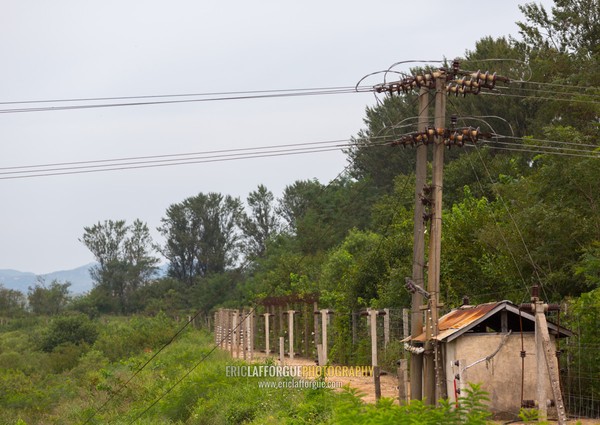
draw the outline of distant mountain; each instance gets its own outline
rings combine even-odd
[[[93,288],[93,283],[88,270],[96,264],[90,263],[71,270],[59,271],[41,275],[37,275],[33,273],[13,270],[8,269],[4,270],[0,270],[0,282],[5,288],[18,290],[27,295],[28,287],[34,287],[38,280],[38,277],[43,278],[46,284],[50,284],[54,279],[62,283],[70,281],[71,285],[69,289],[72,294],[83,294],[89,291]],[[167,276],[168,264],[163,264],[158,267],[156,278]]]
[[[37,275],[29,272],[22,272],[14,270],[0,270],[0,284],[3,284],[6,288],[18,290],[25,294],[27,293],[30,286],[32,287],[38,282],[38,276],[44,279],[47,284],[51,283],[54,279],[63,282],[70,282],[71,285],[69,289],[72,294],[82,294],[91,290],[93,286],[93,282],[89,274],[89,270],[95,263],[91,263],[71,270],[59,271],[41,275]]]

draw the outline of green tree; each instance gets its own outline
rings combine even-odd
[[[296,234],[299,222],[307,213],[311,205],[323,189],[323,186],[316,180],[301,180],[297,181],[292,184],[285,187],[282,198],[280,200],[276,211],[283,219],[287,226],[287,230],[292,234]]]
[[[530,174],[522,179],[506,179],[495,186],[501,197],[498,201],[502,215],[499,219],[498,227],[507,240],[506,254],[513,255],[527,283],[541,283],[545,291],[544,296],[556,300],[568,295],[576,296],[590,289],[583,274],[575,273],[582,257],[600,237],[600,190],[597,183],[599,176],[596,160],[591,158],[544,154],[536,156],[532,161]],[[552,126],[547,128],[544,134],[546,139],[560,142],[592,144],[594,139],[571,127]]]
[[[515,248],[506,246],[504,233],[507,228],[500,228],[497,220],[505,217],[501,203],[491,203],[486,197],[476,198],[470,193],[470,188],[465,187],[465,195],[463,200],[444,212],[443,217],[443,232],[441,272],[442,288],[446,301],[451,305],[458,305],[463,296],[468,295],[474,304],[499,299],[518,299],[524,290],[510,250]]]
[[[556,84],[545,97],[556,98],[565,97],[573,101],[546,101],[539,107],[538,120],[542,123],[538,127],[539,131],[553,121],[565,125],[571,125],[583,132],[598,135],[598,118],[600,114],[600,107],[590,99],[589,95],[597,95],[600,82],[600,24],[599,16],[600,2],[596,0],[555,0],[554,5],[549,11],[542,5],[528,3],[520,7],[526,21],[518,23],[523,40],[519,45],[523,46],[533,70],[532,80]]]
[[[0,283],[0,311],[3,316],[7,317],[11,317],[20,316],[24,314],[27,300],[25,296],[19,291],[11,289],[5,288],[3,284]]]
[[[200,193],[168,208],[165,217],[161,219],[162,224],[158,229],[167,242],[160,248],[161,253],[169,260],[169,275],[186,282],[191,285],[197,277],[203,277],[215,273],[221,273],[235,265],[241,246],[242,235],[241,230],[243,214],[242,206],[239,199],[215,193],[204,194]]]
[[[351,231],[342,244],[329,255],[322,269],[321,283],[323,290],[323,297],[330,302],[332,307],[338,311],[349,312],[370,306],[373,300],[377,298],[378,293],[377,288],[386,272],[386,257],[380,249],[382,236],[371,232]]]
[[[518,23],[525,42],[530,46],[546,50],[553,49],[562,53],[578,54],[589,57],[600,53],[600,2],[596,0],[554,0],[555,6],[551,8],[550,15],[543,4],[529,3],[519,6],[526,19],[524,23]]]
[[[368,227],[372,199],[367,199],[373,195],[368,187],[347,177],[340,177],[326,185],[321,185],[317,180],[299,181],[286,187],[283,196],[280,200],[278,212],[288,224],[288,231],[294,238],[298,251],[310,255],[325,251],[333,247],[342,241],[350,229],[355,227],[361,229]]]
[[[261,184],[257,189],[249,194],[247,198],[247,203],[250,210],[250,214],[245,216],[243,222],[243,229],[246,241],[245,246],[246,255],[251,258],[264,257],[266,253],[268,242],[278,233],[280,226],[279,216],[276,214],[273,193]]]
[[[131,304],[132,295],[155,275],[157,268],[158,258],[152,255],[152,240],[147,225],[139,220],[135,220],[132,225],[127,225],[124,220],[109,220],[84,228],[84,234],[81,240],[93,254],[98,264],[90,268],[90,273],[97,286],[97,292],[115,303],[114,308],[120,312],[126,312],[135,307]]]
[[[30,309],[34,314],[41,315],[56,315],[63,311],[70,300],[69,292],[70,282],[61,283],[54,279],[47,287],[43,279],[38,279],[38,281],[34,287],[29,287],[28,295],[27,296]]]

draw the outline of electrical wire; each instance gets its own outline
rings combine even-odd
[[[587,153],[590,157],[596,156],[600,158],[600,151],[589,150],[587,149],[582,149],[568,148],[557,146],[548,146],[536,144],[526,144],[511,142],[492,141],[487,141],[484,143],[493,143],[501,145],[512,146],[527,148],[535,148],[540,149],[540,152],[550,152],[554,151],[567,152],[567,151],[572,152]]]
[[[240,148],[181,153],[154,155],[129,157],[95,160],[51,163],[20,166],[0,167],[0,174],[6,170],[41,168],[64,166],[72,166],[86,164],[96,164],[126,161],[147,160],[180,157],[199,156],[215,154],[221,154],[241,152],[261,151],[267,149],[273,149],[308,146],[336,144],[348,142],[348,139],[336,139],[334,140],[277,145],[260,146],[245,148]]]
[[[206,162],[232,159],[261,157],[276,154],[311,153],[332,150],[338,150],[349,145],[346,143],[342,144],[336,143],[323,146],[307,146],[291,148],[282,148],[275,146],[271,149],[259,148],[236,149],[219,151],[212,151],[190,154],[173,154],[124,158],[108,160],[86,161],[78,161],[67,163],[59,163],[42,165],[16,166],[0,168],[0,176],[20,175],[24,174],[53,172],[58,171],[76,171],[84,169],[92,170],[99,168],[110,170],[114,167],[121,167],[118,169],[127,169],[131,165],[162,164],[170,165],[170,163],[180,164],[193,163],[197,161]]]
[[[0,180],[9,180],[30,178],[43,177],[91,173],[115,171],[132,170],[162,167],[176,166],[196,164],[207,163],[264,158],[294,155],[329,152],[342,150],[339,146],[333,148],[307,149],[296,151],[291,150],[272,153],[267,153],[240,155],[233,157],[224,157],[208,159],[198,159],[164,163],[157,163],[141,165],[122,165],[106,166],[102,168],[96,167],[88,167],[85,169],[73,169],[58,171],[33,173],[21,175],[15,175],[0,177]]]
[[[590,100],[600,100],[600,94],[573,92],[564,92],[553,90],[547,90],[536,88],[515,87],[511,86],[502,87],[497,85],[496,90],[501,93],[504,92],[516,91],[521,92],[531,92],[535,94],[543,94],[541,95],[551,94],[563,96],[576,96],[579,98],[590,98]],[[559,100],[564,98],[560,96]]]
[[[356,145],[356,142],[350,139],[338,139],[327,141],[277,145],[186,153],[128,157],[107,159],[66,162],[57,162],[45,164],[0,167],[0,180],[6,180],[53,176],[139,169],[228,161],[306,154],[311,154],[343,150]],[[391,143],[383,137],[374,137],[375,141],[371,147],[386,146]]]
[[[599,155],[584,155],[561,152],[546,151],[538,149],[512,148],[508,147],[494,146],[493,143],[495,142],[483,141],[479,141],[489,149],[504,151],[519,152],[538,154],[545,154],[557,156],[574,157],[593,159],[599,158]],[[466,143],[465,147],[475,149],[478,147],[474,145],[467,145]]]
[[[353,89],[356,91],[360,91],[366,88],[343,86],[337,87],[300,88],[282,89],[258,90],[236,91],[214,92],[188,93],[149,95],[127,96],[103,97],[71,98],[46,99],[34,100],[10,101],[0,101],[0,105],[26,104],[45,103],[61,103],[80,102],[103,101],[129,100],[140,99],[153,99],[168,98],[191,97],[226,96],[256,94],[283,93],[325,91],[340,90],[348,90]]]
[[[537,100],[556,101],[560,101],[577,103],[594,104],[600,104],[600,100],[596,101],[590,100],[574,99],[570,99],[556,98],[544,96],[532,96],[512,94],[503,93],[495,92],[487,92],[483,91],[479,93],[486,96],[507,97]]]
[[[580,86],[572,84],[549,83],[545,82],[539,82],[527,80],[512,80],[513,83],[519,83],[535,85],[544,86],[556,87],[572,89],[573,90],[592,90],[595,88],[590,87]]]
[[[352,94],[366,92],[371,92],[371,90],[357,90],[354,88],[343,88],[341,89],[321,89],[279,93],[272,93],[256,92],[256,94],[237,94],[245,92],[232,92],[232,95],[191,99],[141,101],[135,102],[126,102],[72,105],[65,105],[36,107],[0,109],[0,113],[6,114],[11,113],[42,112],[91,109],[104,108],[161,105],[191,103],[222,101],[277,98],[329,95],[344,94]],[[117,98],[108,98],[112,100]],[[70,102],[75,100],[66,100]],[[45,101],[36,101],[40,103]]]
[[[198,310],[195,315],[188,320],[169,340],[169,341],[164,344],[145,362],[123,383],[114,391],[112,391],[109,397],[98,408],[94,409],[94,412],[87,418],[83,424],[84,425],[88,423],[111,401],[144,369],[167,347],[174,342],[177,337],[201,314],[201,310]]]

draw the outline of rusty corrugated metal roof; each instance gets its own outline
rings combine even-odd
[[[500,302],[495,302],[473,306],[464,306],[450,312],[440,318],[438,328],[438,335],[432,339],[448,342],[458,337],[463,333],[468,331],[484,320],[503,310],[506,310],[513,314],[522,316],[524,320],[535,321],[533,314],[524,311],[520,311],[518,307],[509,301],[504,300]],[[572,332],[565,328],[559,327],[554,323],[548,322],[548,328],[554,330],[561,337],[566,337],[573,336]],[[418,336],[414,338],[415,342],[425,343],[426,335],[424,331]],[[403,340],[402,342],[407,342],[414,339],[410,337]]]
[[[446,339],[455,333],[474,323],[484,319],[495,309],[499,307],[502,308],[505,302],[494,302],[471,307],[471,306],[464,307],[454,310],[440,318],[438,328],[438,335],[433,339],[442,340]],[[413,339],[417,342],[425,342],[426,337],[425,332]]]

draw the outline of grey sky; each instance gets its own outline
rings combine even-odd
[[[11,101],[343,86],[353,86],[360,78],[400,60],[453,58],[472,48],[482,36],[518,35],[515,21],[523,19],[514,0],[506,0],[483,9],[473,2],[341,1],[160,1],[2,0],[0,49],[3,65],[0,69],[0,102]],[[375,103],[372,94],[346,94],[340,95],[10,114],[0,114],[0,167],[6,167],[309,142],[348,138],[361,128],[365,107]],[[342,170],[347,161],[341,152],[324,153],[135,170],[0,181],[0,267],[40,273],[77,267],[94,259],[79,240],[85,226],[107,219],[141,219],[155,229],[168,206],[200,192],[220,192],[244,198],[262,182],[279,197],[284,187],[298,179],[317,178],[325,184]],[[3,110],[14,105],[0,105]]]

